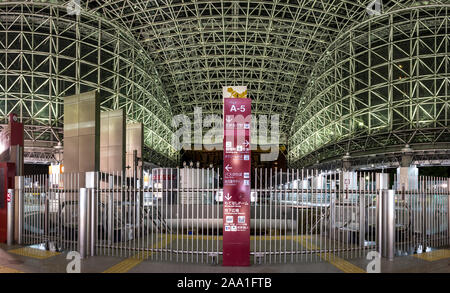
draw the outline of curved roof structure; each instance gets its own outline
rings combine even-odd
[[[195,107],[202,107],[203,113],[221,113],[222,109],[221,87],[228,85],[248,85],[249,95],[253,100],[253,114],[280,114],[280,128],[284,134],[288,133],[294,117],[301,94],[310,76],[312,67],[329,44],[342,30],[365,17],[364,13],[367,1],[349,1],[345,0],[319,1],[304,0],[296,1],[210,1],[89,1],[87,9],[93,9],[111,19],[117,19],[130,30],[148,51],[156,64],[174,113],[192,114]]]
[[[116,19],[129,29],[148,51],[155,63],[169,98],[174,114],[192,114],[195,107],[202,107],[203,113],[221,113],[222,109],[221,87],[229,85],[248,85],[249,95],[253,100],[253,114],[280,114],[280,129],[285,136],[289,132],[303,91],[317,60],[339,33],[369,16],[365,9],[374,0],[325,0],[241,1],[237,0],[229,1],[214,0],[200,1],[171,0],[143,1],[135,0],[129,1],[87,1],[84,9],[91,9],[112,19]],[[437,1],[403,1],[383,1],[383,8],[386,11],[421,3]]]
[[[213,113],[222,114],[222,87],[232,85],[246,85],[253,102],[252,114],[280,114],[281,144],[287,144],[298,109],[308,83],[314,76],[313,69],[333,41],[352,27],[370,17],[366,9],[375,0],[229,0],[81,0],[82,14],[88,14],[98,18],[100,24],[104,19],[118,26],[136,41],[155,66],[154,70],[161,82],[161,90],[168,99],[171,115],[184,114],[193,115],[195,107],[201,107],[204,114]],[[448,2],[444,0],[425,1],[406,0],[382,0],[384,12],[412,6]],[[24,3],[31,5],[44,2],[54,3],[62,7],[79,0],[62,1],[58,0],[43,1],[8,1],[9,5]],[[58,17],[63,18],[62,12]]]

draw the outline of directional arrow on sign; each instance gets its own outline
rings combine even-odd
[[[233,118],[231,116],[227,116],[226,121],[229,123],[233,121]]]
[[[228,173],[229,171],[233,169],[232,168],[228,163],[227,166],[225,168]]]
[[[229,194],[228,192],[227,195],[226,194],[225,199],[230,200],[232,198]]]
[[[244,145],[245,147],[249,147],[250,143],[246,140],[245,139]]]

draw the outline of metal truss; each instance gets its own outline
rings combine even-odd
[[[391,98],[385,105],[395,96],[393,73],[397,74],[393,67],[393,59],[371,55],[372,64],[368,64],[371,79],[384,79],[391,94],[383,94],[382,85],[357,74],[363,74],[364,52],[377,52],[378,39],[364,42],[368,28],[387,38],[401,36],[418,43],[416,36],[408,38],[407,24],[397,27],[397,23],[413,21],[422,31],[421,12],[415,16],[409,15],[414,11],[427,11],[423,6],[426,2],[432,15],[434,6],[446,1],[383,0],[383,15],[370,19],[365,7],[373,0],[229,0],[191,0],[93,0],[81,1],[81,16],[69,16],[66,11],[67,1],[16,1],[0,2],[0,94],[4,96],[0,105],[0,115],[4,117],[11,111],[18,111],[26,125],[48,127],[48,140],[55,144],[62,139],[58,134],[51,136],[51,129],[62,128],[62,110],[61,97],[97,88],[101,93],[103,110],[124,107],[130,120],[145,122],[145,142],[150,151],[145,155],[166,164],[175,164],[180,155],[170,146],[172,131],[169,121],[173,115],[186,114],[193,116],[194,107],[201,107],[204,114],[222,114],[222,85],[247,85],[253,102],[252,114],[280,114],[281,137],[290,137],[290,162],[303,164],[317,159],[316,151],[328,145],[336,145],[336,150],[350,151],[350,147],[337,145],[354,133],[355,137],[349,145],[364,145],[362,130],[356,131],[354,119],[362,119],[364,110],[358,102],[364,100],[371,113],[366,119],[374,133],[383,129],[382,107],[370,102],[378,95]],[[430,74],[419,74],[420,62],[412,57],[410,67],[402,70],[415,73],[399,83],[409,84],[407,90],[414,94],[422,91],[416,77]],[[350,119],[343,123],[324,122],[339,120],[332,117],[333,112]],[[352,100],[349,106],[337,101],[337,96]],[[429,111],[429,103],[425,102],[414,108]],[[392,43],[383,50],[403,46]],[[382,67],[387,64],[388,70],[376,74]],[[433,27],[427,19],[422,25]],[[331,134],[325,134],[329,129],[337,129]]]
[[[411,7],[401,7],[366,20],[343,33],[329,46],[315,66],[309,84],[301,98],[289,141],[289,161],[291,166],[304,166],[317,165],[332,159],[342,159],[342,155],[358,156],[388,153],[398,151],[407,144],[414,150],[447,149],[450,141],[449,112],[449,82],[450,30],[449,15],[450,5],[428,2],[427,6],[418,4]]]
[[[402,166],[402,157],[406,154],[400,151],[386,152],[387,151],[380,153],[373,153],[369,155],[353,155],[346,159],[350,162],[351,170],[376,170],[392,168],[397,168]],[[450,144],[447,144],[444,149],[438,149],[414,151],[408,154],[411,156],[411,165],[415,165],[419,167],[434,166],[450,166]],[[334,157],[309,166],[311,167],[324,170],[344,168],[342,157]]]
[[[136,37],[147,50],[155,63],[171,103],[173,113],[193,115],[194,107],[202,107],[203,113],[222,114],[222,86],[233,85],[247,85],[253,102],[252,114],[280,114],[280,130],[287,136],[297,109],[298,101],[311,73],[311,69],[332,40],[344,29],[365,17],[365,1],[330,0],[324,1],[301,0],[297,1],[238,1],[199,1],[161,0],[141,1],[87,1],[83,9],[92,9],[111,19],[119,19]]]
[[[30,1],[9,1],[0,3],[0,116],[6,124],[8,114],[14,112],[18,114],[21,122],[25,124],[25,143],[26,147],[42,141],[48,142],[47,149],[25,151],[25,161],[52,162],[52,146],[62,141],[63,113],[63,97],[92,90],[99,90],[102,110],[125,108],[128,121],[144,122],[144,143],[156,154],[167,162],[177,162],[178,154],[171,145],[172,133],[171,123],[172,111],[155,67],[145,49],[137,42],[131,32],[95,13],[83,10],[80,15],[68,15],[66,6],[62,3],[46,3]]]

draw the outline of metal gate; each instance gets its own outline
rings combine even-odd
[[[46,249],[59,250],[79,250],[78,239],[78,209],[80,183],[79,185],[80,174],[62,174],[58,175],[42,175],[26,176],[18,180],[19,195],[23,200],[23,209],[21,233],[21,239],[23,244],[32,245],[45,245]]]
[[[449,219],[450,211],[449,200],[450,196],[448,187],[450,182],[449,178],[427,177],[419,177],[417,189],[408,191],[402,190],[396,193],[395,198],[396,209],[395,232],[396,232],[395,239],[396,239],[395,248],[398,255],[402,255],[425,252],[433,248],[444,247],[450,245]]]
[[[88,255],[106,255],[168,261],[204,263],[220,263],[222,255],[222,228],[223,202],[221,169],[215,168],[202,169],[188,168],[161,169],[152,169],[150,177],[136,178],[127,176],[121,172],[106,173],[94,172],[75,174],[27,176],[20,179],[17,194],[24,199],[22,234],[23,244],[41,244],[50,249],[70,251],[76,250]],[[279,263],[327,260],[332,257],[350,258],[363,257],[370,251],[380,251],[382,233],[381,186],[379,174],[371,172],[347,172],[339,171],[255,169],[252,177],[250,238],[251,242],[251,257],[253,263]],[[416,252],[449,245],[449,200],[448,179],[422,178],[417,191],[395,193],[395,223],[393,244],[397,255]]]

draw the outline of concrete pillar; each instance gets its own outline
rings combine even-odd
[[[127,175],[131,177],[134,171],[133,169],[135,164],[134,151],[135,151],[137,157],[142,159],[143,151],[143,138],[144,136],[143,131],[143,127],[142,123],[130,123],[126,125],[126,159]],[[137,177],[142,179],[142,164],[139,164],[136,169]]]
[[[400,167],[410,167],[412,163],[413,159],[413,151],[408,144],[402,149],[402,155],[400,165]]]
[[[98,171],[100,158],[99,156],[100,138],[100,109],[98,91],[92,91],[81,94],[70,96],[64,98],[64,173],[74,173],[94,171]],[[80,187],[85,185],[85,181],[84,176],[80,176]]]
[[[389,189],[389,174],[387,173],[376,173],[376,190]]]
[[[349,153],[345,153],[347,154],[344,156],[343,155],[342,162],[342,168],[344,171],[348,171],[351,170],[351,157]]]
[[[400,166],[397,170],[397,190],[400,191],[405,190],[403,191],[418,190],[418,167],[411,165],[413,161],[413,151],[408,144],[402,149],[402,155],[401,159]]]
[[[126,119],[124,110],[123,108],[118,110],[101,112],[100,125],[100,171],[105,172],[111,172],[124,171],[125,167],[125,144],[126,130],[125,123]]]
[[[404,190],[405,191],[417,190],[418,188],[418,168],[415,166],[411,166],[409,167],[401,167],[397,168],[397,190],[400,191]]]
[[[341,176],[340,177],[340,185],[343,190],[358,190],[358,174],[355,172],[344,171],[340,173],[343,175]]]

